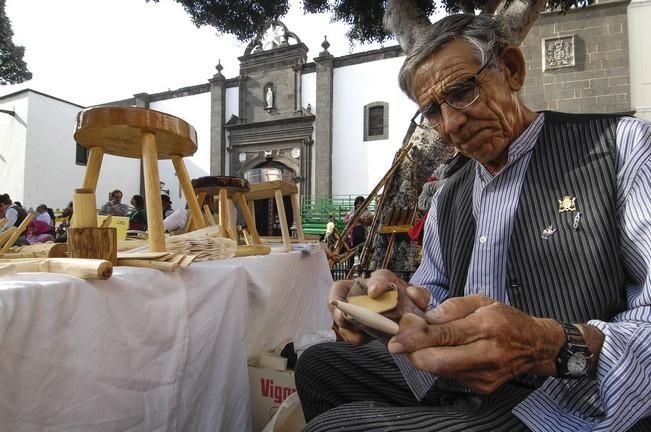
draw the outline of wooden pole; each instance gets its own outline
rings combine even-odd
[[[97,222],[96,199],[94,189],[88,188],[82,188],[80,189],[76,189],[73,195],[73,209],[74,209],[71,226],[75,228],[97,228]]]
[[[297,231],[297,235],[299,242],[305,242],[305,239],[302,224],[300,204],[299,195],[298,193],[294,194],[291,194],[291,198],[294,221]]]
[[[20,236],[27,228],[29,224],[34,218],[33,214],[29,213],[28,214],[16,230],[14,230],[12,234],[6,242],[0,251],[0,254],[3,254],[9,250]]]
[[[99,175],[104,153],[103,147],[95,146],[97,147],[90,147],[87,163],[85,174],[83,182],[83,188],[88,189],[96,190]]]
[[[198,229],[205,228],[206,224],[202,216],[202,212],[189,176],[183,160],[180,156],[175,156],[171,158],[179,180],[180,185],[183,191],[183,193],[189,206],[190,212],[194,217],[193,218],[194,227]]]
[[[151,252],[162,252],[166,250],[165,245],[165,239],[162,210],[162,204],[160,196],[160,182],[158,168],[158,159],[156,139],[155,134],[151,132],[143,131],[141,136],[142,156],[145,186],[148,237]]]
[[[274,193],[279,219],[283,241],[285,248],[286,253],[291,251],[291,242],[287,220],[282,193],[280,189],[276,189]]]

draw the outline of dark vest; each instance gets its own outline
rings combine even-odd
[[[522,188],[509,245],[506,277],[508,297],[513,306],[533,316],[548,317],[567,322],[585,322],[591,319],[607,320],[625,308],[624,276],[619,250],[616,207],[616,132],[618,117],[606,115],[581,115],[545,112],[544,124],[532,154]],[[468,163],[448,179],[439,199],[438,209],[439,232],[444,263],[449,280],[450,297],[463,296],[475,235],[475,225],[472,213],[472,194],[475,172],[474,163]],[[566,196],[576,197],[576,211],[559,212],[559,200]],[[557,231],[545,240],[541,238],[542,230],[551,224]],[[572,227],[578,210],[581,214],[579,229]]]
[[[22,207],[21,207],[14,204],[8,208],[10,208],[16,209],[17,214],[17,219],[14,225],[14,226],[19,227],[27,215],[27,214],[26,210]]]

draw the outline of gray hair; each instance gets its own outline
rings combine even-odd
[[[481,65],[486,61],[490,54],[498,55],[509,42],[509,32],[500,18],[492,15],[455,14],[445,17],[429,26],[416,40],[408,53],[399,73],[399,85],[403,92],[414,101],[414,96],[411,92],[411,78],[413,73],[422,62],[435,52],[442,49],[450,42],[457,39],[463,39],[472,45],[473,49]]]

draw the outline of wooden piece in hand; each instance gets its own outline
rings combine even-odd
[[[368,327],[390,335],[394,335],[398,333],[399,328],[399,324],[382,315],[360,306],[340,301],[335,301],[332,304],[354,320]]]
[[[367,295],[351,296],[346,299],[348,303],[365,308],[376,313],[382,313],[394,309],[398,304],[398,290],[390,290],[375,298],[373,298]]]

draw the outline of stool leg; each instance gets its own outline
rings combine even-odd
[[[292,210],[293,210],[294,222],[296,226],[297,230],[297,234],[299,242],[305,242],[304,232],[303,231],[301,215],[300,209],[299,194],[291,194]]]
[[[219,190],[219,222],[222,229],[225,234],[233,240],[237,241],[237,233],[233,233],[231,227],[230,228],[229,215],[230,211],[228,201],[228,192],[224,187]]]
[[[248,230],[252,238],[254,244],[261,244],[261,241],[255,225],[255,222],[248,207],[247,203],[242,194],[238,193],[234,195],[235,200],[240,207],[242,211],[244,219],[247,225]]]
[[[190,212],[193,216],[193,225],[198,229],[206,227],[200,206],[197,200],[196,195],[191,183],[187,170],[181,157],[179,156],[175,156],[171,158],[180,183],[184,195],[189,206]]]
[[[162,209],[162,205],[160,197],[160,185],[158,167],[158,158],[155,134],[148,132],[142,132],[141,142],[142,148],[143,173],[145,184],[145,196],[149,242],[149,245],[152,252],[162,252],[166,251]]]
[[[96,190],[98,180],[101,166],[103,158],[104,150],[102,147],[90,147],[85,174],[82,187],[88,189]]]
[[[256,225],[255,210],[255,202],[253,201],[247,201],[247,204],[251,214],[251,216],[253,223],[254,227]]]
[[[281,231],[284,245],[287,252],[291,252],[291,242],[289,233],[289,229],[285,210],[284,205],[282,193],[280,189],[275,189],[275,199],[277,207],[279,217],[279,221],[281,225]]]

